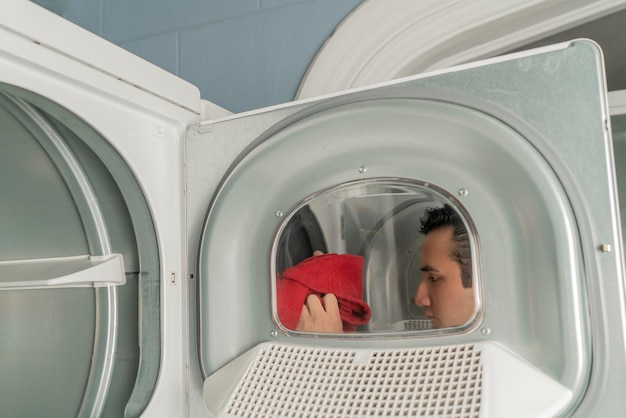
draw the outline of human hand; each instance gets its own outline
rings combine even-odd
[[[337,299],[334,294],[330,294],[323,295],[323,306],[318,295],[312,294],[308,295],[303,306],[301,315],[298,323],[296,327],[296,331],[332,333],[341,333],[343,330],[343,324],[339,312],[339,308]]]

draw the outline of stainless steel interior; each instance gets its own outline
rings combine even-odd
[[[430,322],[413,300],[422,277],[419,262],[420,249],[423,236],[419,233],[420,221],[427,208],[440,207],[445,203],[451,204],[451,198],[445,196],[430,185],[407,179],[370,179],[365,181],[350,182],[316,194],[285,217],[285,224],[279,231],[276,259],[276,269],[279,274],[286,268],[297,264],[310,256],[316,249],[325,253],[350,254],[364,256],[363,299],[372,309],[372,317],[368,324],[358,327],[357,331],[374,332],[379,331],[400,331],[430,328]]]
[[[351,338],[359,338],[359,347],[393,347],[424,343],[441,334],[441,330],[396,330],[394,323],[412,318],[408,277],[415,268],[410,244],[420,245],[418,238],[396,234],[432,200],[441,201],[457,199],[477,231],[475,269],[480,274],[484,301],[472,328],[446,334],[452,342],[473,341],[482,326],[512,351],[574,392],[584,385],[590,360],[580,237],[568,195],[544,153],[536,150],[543,145],[541,137],[519,135],[525,123],[518,121],[515,130],[501,120],[465,106],[432,100],[399,98],[357,101],[309,114],[252,146],[246,157],[236,163],[213,199],[203,233],[199,258],[201,356],[205,373],[210,374],[259,342],[271,340],[316,345],[349,346]],[[367,257],[366,293],[376,287],[390,292],[382,297],[366,296],[376,314],[370,333],[348,333],[330,339],[303,335],[282,329],[276,321],[272,284],[279,267],[281,229],[301,206],[315,215],[323,233],[316,234],[328,251],[364,253]],[[226,121],[215,124],[209,134],[190,137],[190,150],[198,164],[207,165],[202,143],[211,144],[210,150],[224,133],[242,132],[249,135],[253,121],[246,121],[239,130]],[[405,179],[446,192],[426,197],[424,188],[416,187],[407,195],[405,182],[393,183],[390,179]],[[379,179],[389,179],[386,191],[376,187]],[[384,262],[402,252],[398,264]],[[341,186],[368,183],[371,189]],[[390,183],[402,191],[395,194],[390,193]],[[310,242],[304,256],[317,248]],[[208,186],[198,176],[196,186]],[[419,200],[419,205],[411,205],[411,199]],[[219,337],[220,345],[209,343]],[[263,123],[264,114],[255,115]]]
[[[188,201],[188,232],[195,235],[202,226],[197,253],[199,354],[203,373],[216,387],[229,380],[232,370],[246,366],[251,352],[263,343],[360,349],[401,348],[491,341],[537,372],[523,384],[549,380],[565,390],[557,412],[567,417],[589,390],[598,392],[602,386],[593,370],[608,366],[606,357],[594,355],[607,347],[604,318],[620,313],[607,305],[603,288],[620,289],[621,238],[615,215],[610,136],[606,129],[607,108],[602,76],[601,53],[594,44],[578,41],[478,66],[406,80],[365,91],[356,91],[191,127],[187,133],[187,192],[195,197]],[[474,270],[481,279],[478,315],[469,327],[442,334],[441,330],[397,331],[387,323],[413,316],[408,308],[382,305],[397,302],[394,291],[412,294],[398,272],[382,267],[385,261],[420,241],[403,227],[423,209],[400,196],[378,200],[381,192],[345,189],[338,205],[329,191],[353,184],[403,178],[444,192],[434,201],[457,200],[467,222],[473,225]],[[326,251],[361,251],[368,256],[366,287],[371,289],[377,276],[392,284],[389,298],[367,295],[367,300],[394,320],[381,324],[380,332],[335,334],[330,337],[293,332],[281,326],[276,314],[276,295],[272,286],[280,269],[306,257],[322,243]],[[322,227],[296,256],[280,253],[296,236],[280,241],[290,216],[304,218],[312,215]],[[405,251],[393,268],[412,274],[416,258]],[[504,371],[490,383],[492,390],[513,378]],[[620,353],[619,342],[610,344],[611,353]],[[377,250],[367,253],[363,248],[364,241]],[[318,231],[304,222],[306,231]],[[344,232],[358,239],[343,239]]]

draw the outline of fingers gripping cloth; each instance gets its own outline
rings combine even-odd
[[[332,292],[337,298],[341,317],[344,327],[344,332],[354,330],[357,325],[363,325],[370,321],[371,315],[370,307],[363,300],[363,269],[364,261],[363,257],[346,254],[326,254],[311,257],[296,265],[285,270],[283,274],[277,279],[277,301],[278,315],[283,325],[290,329],[295,329],[298,323],[307,296],[311,294],[322,296]]]

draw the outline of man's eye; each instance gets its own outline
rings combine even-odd
[[[435,276],[434,276],[430,276],[428,277],[430,281],[434,282],[438,280],[440,278]]]

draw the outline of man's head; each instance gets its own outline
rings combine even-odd
[[[450,206],[446,205],[441,208],[428,208],[421,220],[421,226],[420,231],[425,235],[422,247],[420,261],[420,268],[423,272],[423,277],[415,297],[415,302],[422,307],[435,328],[458,326],[470,321],[475,309],[474,291],[472,287],[472,268],[470,242],[467,230],[458,214]]]

